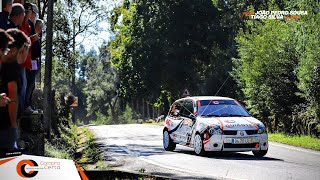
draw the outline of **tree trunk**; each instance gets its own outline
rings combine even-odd
[[[152,119],[155,119],[155,108],[156,107],[152,106]]]
[[[71,72],[72,70],[71,74],[72,78],[71,76],[71,87],[72,95],[74,95],[75,97],[76,93],[75,76],[76,65],[75,67],[76,62],[75,62],[76,60],[75,55],[76,49],[75,51],[76,41],[75,42],[76,35],[75,37],[76,26],[75,19],[73,22],[73,53],[72,53],[73,55],[71,61]],[[78,107],[73,107],[72,110],[72,122],[75,123],[76,121],[76,112],[75,108],[76,108]]]
[[[143,97],[142,100],[142,119],[145,120],[145,101]]]
[[[53,105],[51,92],[52,86],[52,58],[53,54],[52,50],[53,24],[53,14],[54,0],[48,0],[47,21],[46,43],[46,47],[45,68],[44,89],[44,123],[45,131],[47,134],[48,139],[51,140],[51,136],[50,134],[51,128],[52,108]]]
[[[135,107],[137,114],[140,114],[139,109],[139,103],[138,105],[139,102],[137,97],[136,102],[136,109]]]
[[[119,124],[118,117],[117,113],[115,107],[116,109],[116,104],[118,99],[118,95],[117,97],[116,95],[114,104],[112,104],[112,98],[109,102],[109,105],[111,112],[112,119],[114,123],[115,124]]]
[[[150,117],[150,108],[149,110],[150,107],[148,102],[147,105],[147,119],[150,119],[151,115]]]

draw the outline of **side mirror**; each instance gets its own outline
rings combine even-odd
[[[195,115],[191,113],[189,116],[189,119],[190,117],[193,121],[196,117]]]

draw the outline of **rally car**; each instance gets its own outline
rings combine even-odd
[[[239,102],[231,98],[212,96],[202,96],[200,97],[189,97],[177,100],[172,104],[169,112],[165,120],[163,132],[163,145],[165,150],[172,151],[176,148],[176,144],[192,147],[197,155],[204,155],[208,151],[234,151],[238,152],[245,151],[252,151],[255,157],[263,157],[268,152],[268,136],[264,124],[250,115]]]

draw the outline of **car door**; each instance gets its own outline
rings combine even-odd
[[[179,100],[181,101],[174,102],[171,107],[168,118],[168,120],[166,120],[166,123],[169,124],[171,137],[175,143],[180,143],[181,141],[181,135],[180,128],[183,118],[181,115],[181,110],[183,106],[184,101],[183,100]]]
[[[194,104],[192,100],[190,99],[188,99],[183,102],[179,115],[180,113],[180,118],[181,122],[178,129],[177,128],[178,143],[182,145],[188,145],[190,141],[193,127],[195,121],[194,114]]]

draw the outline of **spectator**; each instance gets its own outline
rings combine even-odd
[[[1,64],[3,55],[7,55],[10,50],[8,47],[8,45],[13,43],[13,41],[14,41],[12,37],[4,31],[5,30],[0,29],[0,70],[1,68]],[[10,100],[6,95],[6,93],[1,93],[0,96],[0,107],[5,107],[10,101]]]
[[[0,65],[2,60],[3,55],[5,55],[11,50],[8,47],[8,45],[12,44],[14,40],[13,39],[9,34],[4,31],[5,30],[0,29]]]
[[[15,40],[12,44],[8,46],[11,50],[3,57],[2,62],[0,69],[0,92],[6,93],[11,100],[9,104],[4,107],[0,107],[0,115],[1,119],[0,124],[0,149],[3,151],[10,151],[14,149],[15,142],[17,137],[17,112],[19,100],[18,101],[18,96],[20,92],[20,80],[19,76],[20,71],[19,69],[18,60],[21,62],[25,60],[20,58],[26,57],[25,55],[30,45],[28,37],[21,31],[17,29],[10,29],[6,32]]]
[[[12,0],[2,0],[2,12],[0,12],[0,28],[6,30],[13,27],[12,26],[12,25],[9,20],[9,16],[12,10],[12,6],[13,2]]]
[[[25,14],[25,10],[23,6],[22,5],[18,3],[14,3],[12,6],[12,11],[10,15],[10,20],[8,21],[10,21],[12,25],[11,24],[11,28],[17,28],[21,26],[24,19]]]
[[[20,96],[19,112],[18,115],[19,117],[22,116],[26,108],[25,100],[26,98],[27,79],[26,76],[26,69],[32,70],[32,64],[31,53],[29,49],[26,60],[24,63],[20,64],[21,68],[22,90]],[[31,28],[28,22],[32,14],[32,4],[30,3],[25,3],[24,6],[25,12],[25,16],[23,21],[19,29],[22,31],[29,37],[32,35]],[[31,42],[35,41],[31,39],[32,40]]]
[[[38,72],[38,66],[40,66],[41,46],[40,39],[39,39],[33,43],[31,49],[32,65],[32,69],[30,70],[26,69],[27,84],[26,93],[26,97],[25,101],[26,107],[25,113],[37,113],[32,106],[32,95],[35,88],[35,84],[36,76]],[[38,19],[37,21],[36,19],[35,30],[35,34],[37,35],[42,33],[43,21]]]
[[[35,25],[36,19],[39,12],[38,7],[34,4],[32,4],[32,14],[30,18],[31,22]]]

